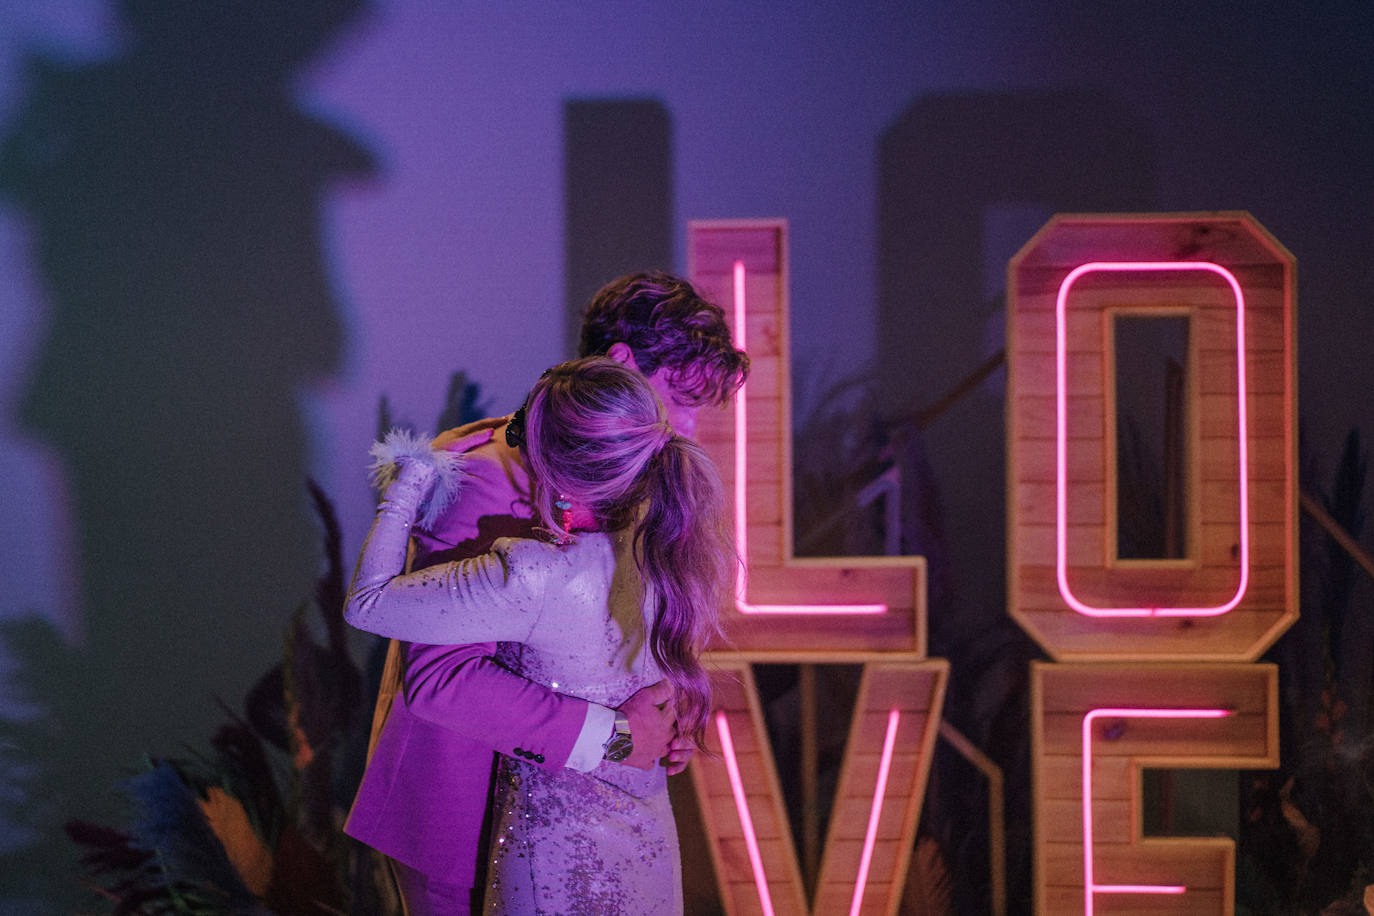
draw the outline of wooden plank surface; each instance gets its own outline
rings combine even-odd
[[[1008,371],[1008,612],[1054,657],[1158,658],[1167,652],[1240,661],[1258,656],[1296,617],[1294,381],[1293,377],[1292,257],[1246,214],[1059,215],[1016,255],[1010,267]],[[1095,261],[1210,260],[1231,271],[1243,290],[1245,341],[1248,505],[1251,589],[1223,622],[1195,617],[1191,635],[1176,621],[1144,620],[1125,625],[1073,612],[1053,578],[1056,541],[1056,302],[1061,284],[1077,265]],[[1156,272],[1099,270],[1080,275],[1069,289],[1065,309],[1067,558],[1069,585],[1076,599],[1094,607],[1217,607],[1230,602],[1240,581],[1240,473],[1236,294],[1222,276],[1211,271],[1182,269]],[[1187,315],[1192,368],[1185,386],[1187,426],[1185,563],[1116,560],[1115,381],[1111,374],[1114,315]],[[1180,234],[1210,241],[1187,246],[1187,258],[1163,257]]]

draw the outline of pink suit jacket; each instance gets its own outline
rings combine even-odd
[[[346,833],[387,855],[438,880],[473,887],[489,797],[495,749],[552,769],[560,769],[568,758],[586,719],[587,702],[555,693],[515,675],[492,660],[495,643],[443,646],[392,642],[377,704],[369,762],[345,827]],[[465,481],[457,501],[430,531],[415,531],[413,569],[485,553],[498,536],[529,536],[532,530],[525,472],[503,440],[503,427],[485,429],[450,443],[447,448],[466,452]]]

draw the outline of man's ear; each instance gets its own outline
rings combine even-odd
[[[635,360],[631,348],[623,341],[612,344],[608,349],[606,355],[610,359],[627,366],[639,372],[640,370]]]

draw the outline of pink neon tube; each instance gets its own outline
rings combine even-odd
[[[1237,279],[1227,268],[1208,262],[1091,262],[1079,266],[1069,273],[1059,287],[1056,305],[1056,571],[1059,591],[1065,602],[1077,613],[1091,617],[1216,616],[1227,613],[1238,605],[1248,588],[1249,569],[1248,444],[1244,297]],[[1086,274],[1100,271],[1207,271],[1222,277],[1232,289],[1236,304],[1236,342],[1237,364],[1239,520],[1240,536],[1240,578],[1234,595],[1225,603],[1208,607],[1098,607],[1086,604],[1075,596],[1068,579],[1067,544],[1068,533],[1067,514],[1068,483],[1067,478],[1066,302],[1072,284]]]
[[[875,789],[851,905],[850,916],[859,916],[876,841],[877,832],[895,747],[895,742],[900,716],[898,709],[891,709],[889,716]]]
[[[757,838],[749,811],[747,801],[726,715],[723,711],[716,711],[715,720],[734,800],[744,836],[747,851],[762,909],[764,916],[775,916]]]
[[[736,393],[734,414],[735,428],[734,477],[735,533],[738,553],[747,560],[747,507],[746,498],[747,444],[747,383]],[[746,572],[742,564],[737,573],[736,606],[742,614],[882,614],[889,608],[884,604],[828,605],[756,605],[746,601],[747,587]],[[733,267],[734,299],[734,326],[735,346],[747,352],[746,335],[746,307],[745,267],[742,261],[735,261]]]
[[[760,849],[748,804],[726,714],[718,710],[714,716],[728,776],[761,906],[764,916],[773,916],[774,912]],[[895,742],[900,719],[899,710],[891,709],[889,716],[879,768],[851,904],[850,916],[856,916],[860,911],[876,842],[878,828],[895,749]]]
[[[1223,709],[1169,708],[1099,708],[1091,710],[1084,716],[1081,735],[1082,781],[1083,863],[1085,916],[1093,916],[1095,894],[1102,893],[1129,894],[1183,894],[1187,890],[1185,885],[1124,885],[1098,884],[1095,879],[1093,843],[1092,802],[1092,725],[1098,718],[1157,718],[1180,719],[1212,719],[1228,717],[1233,712]]]

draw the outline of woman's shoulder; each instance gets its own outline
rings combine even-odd
[[[512,537],[500,538],[492,544],[492,551],[506,567],[506,575],[512,577],[540,576],[552,583],[556,580],[570,581],[588,574],[610,576],[613,572],[615,561],[614,547],[610,536],[599,532],[578,533],[573,542],[566,544],[556,544],[544,538]]]
[[[557,566],[575,567],[588,561],[613,554],[613,545],[608,535],[598,532],[578,533],[573,542],[566,544],[555,543],[544,537],[502,537],[493,542],[491,551],[510,562],[537,562]]]
[[[529,610],[539,609],[538,617],[550,626],[567,628],[575,621],[599,620],[606,612],[606,597],[612,586],[614,572],[612,564],[589,550],[594,544],[558,545],[536,538],[501,538],[494,542],[489,553],[472,561],[482,566],[481,575],[514,600],[525,604]]]

